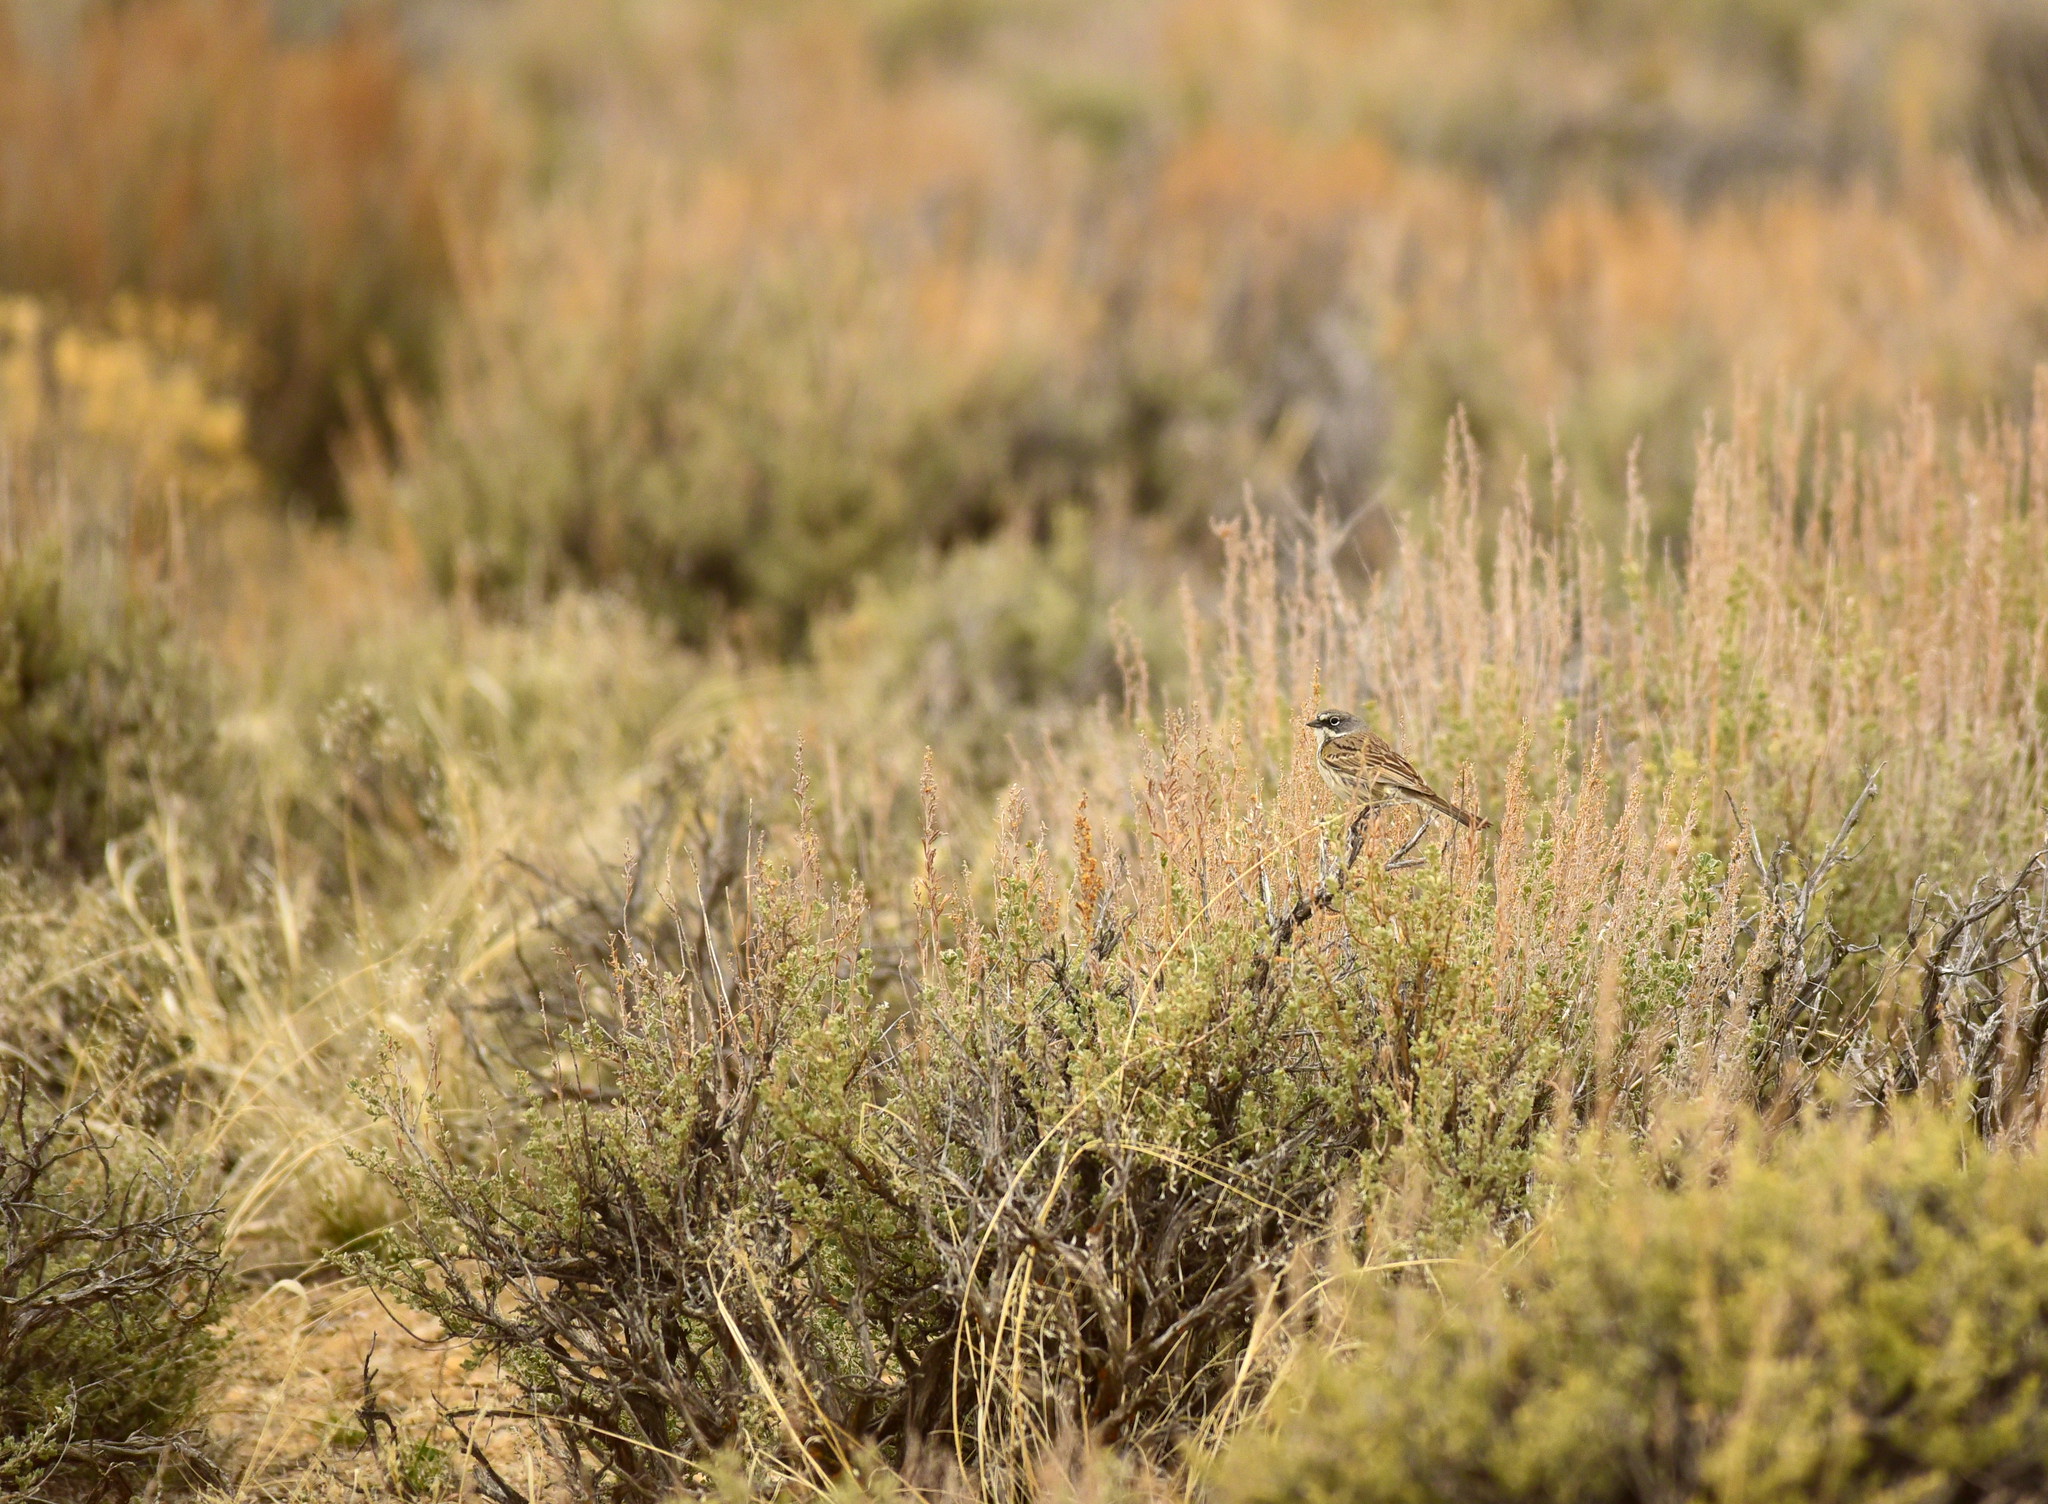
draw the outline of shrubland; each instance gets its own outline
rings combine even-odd
[[[2048,1026],[2048,382],[2041,365],[2040,18],[2016,6],[1018,4],[337,6],[151,0],[12,15],[0,102],[0,856],[0,1193],[0,1479],[29,1496],[664,1498],[679,1494],[1215,1497],[2018,1497],[2039,1482],[2036,1161]],[[1475,835],[1334,802],[1301,722],[1323,704],[1356,706],[1493,829]]]
[[[1727,617],[1751,591],[1788,612],[1748,624],[1744,666],[1805,657],[1817,632],[1903,629],[1904,610],[1880,604],[1850,627],[1829,603],[1874,584],[1848,545],[1897,550],[1882,466],[1868,471],[1868,509],[1835,531],[1795,521],[1748,434],[1705,446],[1695,551],[1682,570],[1545,548],[1504,518],[1484,598],[1455,449],[1439,542],[1415,545],[1392,585],[1354,595],[1250,520],[1227,533],[1220,641],[1188,645],[1196,689],[1161,718],[1134,659],[1122,713],[1078,725],[1066,788],[1024,780],[999,801],[979,859],[953,867],[936,766],[922,775],[921,838],[885,887],[882,862],[834,859],[839,797],[801,772],[783,821],[760,826],[745,866],[727,849],[713,908],[687,878],[672,889],[673,949],[615,955],[533,1068],[544,1086],[513,1132],[528,1155],[494,1159],[504,1127],[389,1074],[366,1098],[394,1135],[374,1164],[417,1219],[361,1268],[509,1365],[572,1477],[639,1495],[709,1481],[735,1452],[759,1481],[806,1489],[883,1467],[915,1486],[1028,1491],[1036,1458],[1080,1441],[1170,1467],[1263,1402],[1272,1375],[1297,1361],[1289,1283],[1421,1268],[1488,1237],[1536,1236],[1553,1189],[1543,1165],[1579,1142],[1647,1142],[1680,1105],[1734,1126],[1933,1099],[1999,1145],[2031,1139],[2039,1091],[2041,865],[2030,661],[2039,615],[2021,607],[2011,655],[1980,644],[2026,745],[1968,739],[1963,765],[1889,743],[1894,769],[1824,751],[1833,727],[1923,721],[1936,744],[1951,711],[1897,700],[1899,677],[1831,677],[1822,705],[1728,684]],[[1461,795],[1497,812],[1498,837],[1420,833],[1395,816],[1357,825],[1330,808],[1298,729],[1303,709],[1367,683],[1441,766],[1467,748],[1495,775]],[[1962,812],[2011,855],[2007,872],[1943,877],[1944,843]],[[1841,781],[1786,789],[1758,746],[1805,740]],[[2030,513],[2012,486],[1981,557],[2024,548]],[[1891,800],[1904,788],[1914,804],[1955,797],[1939,838]],[[686,872],[711,869],[705,815]],[[1982,796],[1994,783],[2015,795],[2009,817]],[[1540,731],[1517,696],[1544,695]],[[1739,566],[1716,540],[1749,539]],[[1410,685],[1444,686],[1413,711]]]
[[[204,1192],[204,1167],[176,1164],[144,1136],[101,1127],[90,1116],[91,1098],[58,1112],[34,1105],[18,1071],[5,1093],[6,1124],[0,1131],[0,1203],[5,1217],[0,1266],[7,1315],[0,1333],[0,1366],[7,1398],[0,1412],[0,1480],[16,1497],[42,1497],[49,1490],[152,1468],[160,1481],[171,1467],[217,1484],[222,1479],[188,1426],[198,1411],[221,1344],[209,1325],[220,1311],[223,1264],[212,1225],[221,1213]]]

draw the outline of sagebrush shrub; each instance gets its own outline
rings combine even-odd
[[[138,1130],[107,1125],[93,1114],[110,1110],[103,1100],[52,1110],[28,1091],[18,1075],[0,1088],[0,1490],[11,1497],[46,1498],[57,1488],[145,1478],[174,1460],[209,1481],[221,1481],[189,1427],[219,1353],[210,1325],[221,1311],[224,1264],[216,1244],[218,1212],[193,1169],[178,1165]]]
[[[1219,1468],[1216,1496],[1233,1504],[1495,1501],[1696,1499],[1774,1501],[1952,1500],[2038,1496],[2048,1474],[2048,1164],[1981,1147],[1954,1118],[1922,1109],[1884,1127],[1859,1114],[1767,1140],[1756,1134],[1725,1155],[1697,1139],[1681,1154],[1629,1151],[1568,1169],[1555,1211],[1518,1247],[1483,1244],[1433,1270],[1430,1284],[1363,1277],[1340,1360],[1322,1363],[1267,1434],[1244,1440]]]
[[[442,583],[502,605],[569,587],[622,587],[693,641],[733,629],[771,651],[798,648],[810,623],[873,574],[901,576],[918,553],[980,539],[1006,526],[1045,532],[1060,508],[1092,507],[1107,493],[1185,533],[1207,503],[1209,488],[1183,455],[1182,431],[1206,419],[1199,380],[1132,372],[1127,352],[1007,352],[998,360],[939,341],[892,294],[897,280],[946,277],[943,254],[921,245],[904,265],[786,246],[764,248],[743,274],[670,260],[692,253],[664,244],[593,312],[583,300],[511,280],[473,311],[452,354],[450,407],[395,473],[362,472],[362,509],[390,514]]]
[[[155,812],[159,796],[194,785],[208,772],[214,733],[208,684],[196,665],[143,606],[117,607],[111,619],[84,599],[48,554],[34,554],[0,564],[0,850],[15,860],[95,870],[103,866],[106,841],[129,832]]]
[[[373,1161],[415,1213],[409,1229],[359,1266],[505,1363],[586,1483],[644,1496],[703,1475],[723,1450],[820,1481],[877,1456],[917,1480],[965,1467],[991,1492],[1015,1492],[1044,1447],[1075,1437],[1163,1460],[1264,1381],[1249,1345],[1290,1264],[1346,1201],[1411,1203],[1396,1239],[1435,1245],[1525,1216],[1540,1134],[1557,1116],[1640,1115],[1655,1089],[1744,1050],[1715,985],[1735,986],[1732,922],[1718,923],[1713,875],[1685,854],[1683,809],[1610,818],[1603,780],[1535,809],[1518,783],[1502,824],[1515,834],[1489,874],[1469,836],[1412,847],[1401,821],[1326,831],[1303,753],[1268,784],[1240,730],[1185,723],[1168,734],[1147,771],[1133,846],[1108,846],[1080,810],[1066,874],[1006,801],[986,906],[971,906],[938,869],[936,793],[926,785],[926,835],[901,942],[880,946],[867,898],[826,884],[808,815],[795,828],[793,866],[762,857],[674,970],[635,953],[612,976],[613,1007],[562,1045],[511,1145],[500,1149],[386,1078],[367,1093],[393,1129],[394,1153]]]
[[[366,686],[326,707],[318,728],[322,771],[331,776],[343,817],[408,855],[421,847],[447,849],[450,843],[444,769],[429,738],[414,720],[401,716],[378,690]]]

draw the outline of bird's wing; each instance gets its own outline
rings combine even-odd
[[[1324,767],[1341,778],[1359,780],[1367,778],[1373,766],[1373,759],[1364,738],[1357,733],[1330,738],[1319,751],[1319,759]]]
[[[1438,810],[1469,828],[1484,828],[1491,823],[1455,805],[1432,789],[1415,768],[1383,739],[1369,731],[1331,740],[1322,751],[1323,762],[1368,795],[1375,789],[1386,789]]]
[[[1416,769],[1384,739],[1373,733],[1368,732],[1363,735],[1362,755],[1363,769],[1374,781],[1424,794],[1435,793]]]

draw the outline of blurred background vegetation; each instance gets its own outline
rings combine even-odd
[[[204,312],[222,328],[250,453],[279,504],[378,534],[443,586],[498,603],[591,584],[625,588],[691,641],[724,634],[782,653],[863,580],[1011,528],[1045,540],[1060,509],[1080,506],[1133,549],[1202,555],[1206,519],[1251,487],[1264,505],[1405,517],[1434,489],[1446,419],[1463,409],[1503,488],[1522,458],[1558,449],[1591,502],[1618,516],[1624,458],[1638,441],[1660,537],[1678,537],[1700,413],[1729,407],[1734,379],[1789,383],[1844,424],[1869,425],[1916,392],[1957,413],[2023,399],[2044,329],[2038,200],[2048,179],[2048,21],[2025,3],[1523,0],[1357,6],[1210,0],[1089,6],[1054,0],[862,0],[858,3],[381,6],[372,0],[185,0],[185,4],[17,4],[0,59],[8,152],[0,172],[0,260],[10,287],[91,326],[123,299]],[[1385,531],[1367,519],[1351,539],[1368,564]]]
[[[855,936],[880,1039],[931,999],[977,1006],[959,951],[1047,946],[1022,973],[1124,1009],[1104,969],[1166,917],[1228,966],[1271,929],[1132,878],[1137,863],[1242,860],[1240,897],[1281,877],[1234,843],[1308,808],[1293,711],[1315,696],[1366,702],[1445,783],[1465,765],[1525,878],[1439,866],[1398,923],[1346,913],[1326,957],[1425,933],[1491,980],[1441,984],[1438,1072],[1359,1066],[1385,1097],[1328,1152],[1380,1158],[1288,1225],[1259,1298],[1211,1335],[1240,1378],[1203,1414],[1145,1411],[1149,1449],[1040,1476],[1040,1493],[1181,1492],[1232,1426],[1254,1434],[1213,1485],[1228,1497],[1426,1497],[1449,1475],[1506,1498],[1564,1497],[1580,1463],[1447,1422],[1406,1462],[1350,1470],[1420,1403],[1524,1405],[1482,1349],[1506,1330],[1566,1389],[1600,1366],[1556,1334],[1607,1299],[1600,1228],[1654,1225],[1719,1182],[1637,1174],[1672,1112],[1747,1114],[1728,1142],[1924,1087],[2003,1151],[2038,1131],[2044,999],[1952,1001],[1942,946],[2020,967],[2048,776],[2048,2],[2014,0],[0,0],[0,1058],[13,1073],[0,1191],[51,1194],[113,1240],[109,1278],[151,1270],[147,1309],[36,1329],[47,1384],[0,1418],[0,1483],[53,1497],[101,1485],[453,1493],[478,1446],[575,1487],[575,1448],[448,1430],[433,1407],[466,1381],[373,1315],[364,1280],[410,1238],[423,1179],[349,1083],[438,1096],[466,1155],[516,1155],[580,1077],[645,1069],[607,1030],[651,967],[684,995],[790,879]],[[1671,1342],[1711,1447],[1650,1437],[1644,1466],[1682,1492],[1742,1477],[1739,1384],[1772,1363],[1863,1363],[1856,1342],[1741,1343],[1697,1362],[1685,1322],[1615,1316],[1644,1354]],[[1711,1237],[1653,1246],[1646,1282],[1747,1256],[1746,1223],[1832,1193],[1844,1241],[1896,1190],[1866,1135],[1839,1155],[1747,1160]],[[1630,1148],[1608,1139],[1611,1005],[1751,1023],[1805,999],[1697,1078],[1651,1051],[1627,1057],[1688,1103],[1637,1101]],[[1915,1211],[1886,1224],[1903,1241],[1988,1184],[1967,1226],[2039,1244],[2021,1189],[1928,1115],[1900,1127]],[[1510,1260],[1555,1201],[1561,1240],[1509,1308],[1497,1280],[1353,1291],[1361,1261]],[[1998,1406],[2039,1359],[1997,1308],[1997,1381],[1956,1393],[1965,1450],[2048,1446]],[[1592,919],[1634,893],[1654,977],[1602,972]],[[1543,1066],[1491,1056],[1479,995],[1556,1026]],[[1840,1498],[1948,1476],[1938,1435],[1892,1473],[1844,1462]],[[1420,1099],[1478,1073],[1513,1109],[1483,1130]],[[1757,1243],[1819,1308],[1834,1274],[1765,1227]],[[1887,771],[1846,866],[1819,856],[1876,765]],[[1259,1437],[1294,1406],[1316,1459],[1271,1471]],[[1329,959],[1331,981],[1288,980],[1308,1032],[1357,970]],[[119,1347],[140,1410],[74,1380]],[[43,1266],[6,1244],[0,1296],[36,1287]],[[567,1220],[597,1192],[571,1168],[549,1186]],[[1174,1118],[1158,1155],[1226,1153]],[[532,1364],[475,1406],[536,1404]],[[752,1482],[811,1475],[762,1441]]]

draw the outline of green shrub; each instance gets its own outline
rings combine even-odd
[[[209,1326],[219,1312],[223,1265],[215,1244],[216,1209],[202,1193],[195,1173],[172,1163],[139,1132],[109,1126],[92,1115],[108,1104],[91,1100],[54,1114],[38,1106],[18,1078],[0,1091],[0,1493],[38,1499],[63,1486],[149,1473],[173,1461],[213,1482],[221,1481],[187,1428],[213,1369],[219,1345]]]
[[[1186,433],[1214,415],[1217,377],[1119,348],[973,359],[934,343],[891,295],[897,279],[939,275],[927,251],[908,263],[777,247],[740,277],[724,270],[639,267],[633,301],[599,323],[582,307],[554,309],[549,290],[514,278],[498,303],[477,309],[453,353],[450,407],[396,477],[365,477],[360,509],[375,516],[388,498],[440,581],[502,603],[571,586],[623,587],[693,640],[730,626],[774,649],[794,648],[819,608],[847,601],[861,577],[1012,524],[1043,529],[1056,509],[1112,494],[1187,526],[1207,509],[1211,483],[1187,456]]]
[[[320,768],[333,780],[343,817],[392,842],[399,851],[415,859],[421,850],[450,847],[452,818],[447,806],[446,775],[437,751],[416,717],[403,717],[376,686],[364,686],[327,706],[318,724]]]
[[[1222,1501],[1608,1501],[1666,1499],[1789,1501],[1951,1500],[2039,1496],[2048,1472],[2048,1162],[1984,1149],[1955,1121],[1923,1110],[1879,1130],[1859,1115],[1736,1147],[1720,1165],[1710,1146],[1582,1163],[1568,1173],[1557,1210],[1519,1247],[1478,1246],[1467,1263],[1437,1267],[1434,1285],[1374,1283],[1358,1300],[1343,1361],[1325,1364],[1300,1393],[1300,1409],[1263,1437],[1241,1443],[1220,1468]]]
[[[195,784],[207,765],[213,733],[208,692],[196,669],[144,607],[119,607],[112,614],[95,611],[47,553],[0,565],[0,853],[15,860],[99,870],[106,841],[132,830],[155,812],[158,795]]]
[[[1092,529],[1086,515],[1074,508],[1057,514],[1049,543],[1041,547],[1012,531],[957,551],[895,588],[870,580],[852,608],[822,623],[811,637],[820,681],[878,723],[902,722],[904,746],[930,745],[954,779],[995,793],[1015,774],[1017,749],[1038,743],[1041,727],[1069,725],[1077,707],[1124,701],[1124,666],[1137,667],[1134,649],[1168,681],[1176,667],[1164,610],[1137,590],[1121,591],[1119,576],[1137,569],[1132,553]]]

